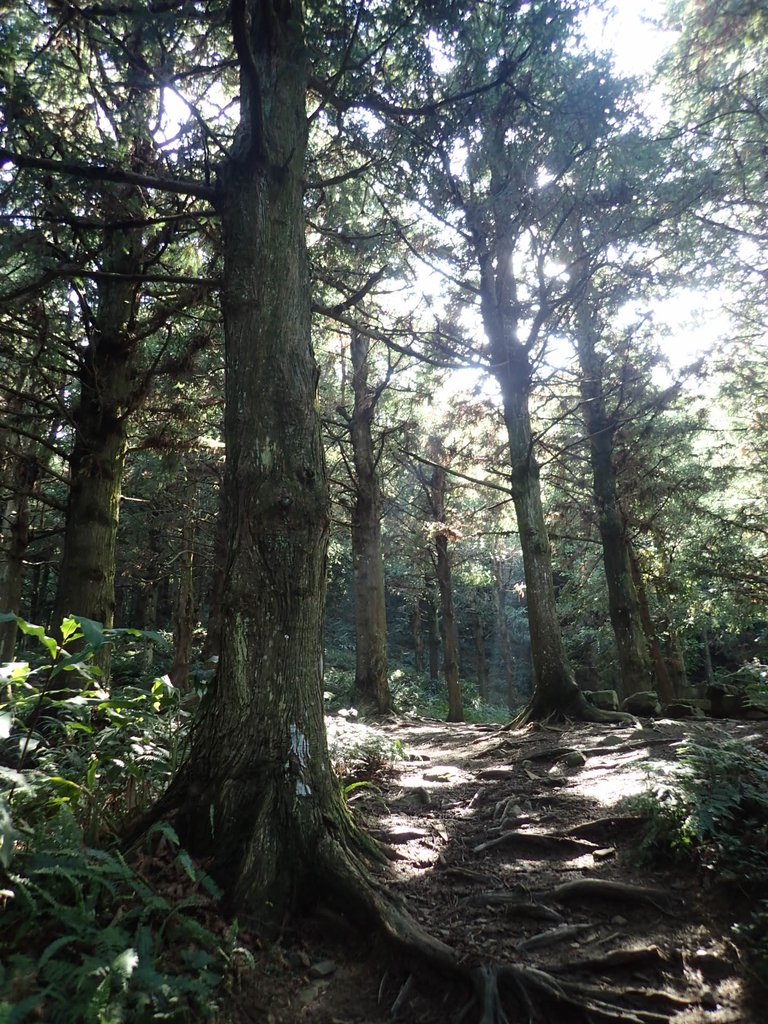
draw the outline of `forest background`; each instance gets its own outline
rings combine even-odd
[[[52,635],[57,700],[94,657],[103,702],[125,687],[203,696],[205,726],[155,819],[167,813],[195,853],[211,845],[203,823],[185,820],[191,792],[208,794],[237,839],[223,858],[235,881],[229,900],[271,904],[281,844],[254,870],[258,831],[281,803],[276,782],[253,783],[260,824],[247,844],[229,791],[236,772],[221,740],[245,727],[309,788],[301,738],[320,736],[323,692],[368,712],[430,707],[457,722],[492,705],[533,720],[554,713],[601,718],[585,691],[711,701],[717,689],[742,701],[765,688],[766,519],[765,59],[768,19],[760,4],[670,4],[664,16],[671,41],[652,78],[622,77],[582,30],[597,5],[559,2],[302,5],[238,0],[232,3],[13,4],[0,27],[3,284],[0,293],[1,660],[10,684],[35,689],[34,639]],[[688,366],[666,358],[677,341],[664,311],[695,296],[722,327],[722,338]],[[293,902],[310,840],[273,905]],[[114,629],[146,633],[140,654]],[[320,827],[316,810],[300,825],[308,836]]]

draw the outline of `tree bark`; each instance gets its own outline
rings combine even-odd
[[[354,404],[348,424],[353,453],[355,493],[351,532],[355,595],[356,649],[355,690],[364,703],[383,714],[392,710],[392,700],[388,685],[387,632],[384,567],[381,534],[381,500],[377,466],[372,433],[372,427],[377,395],[369,388],[369,337],[353,330],[350,345],[353,370],[352,381]]]
[[[632,576],[625,519],[620,508],[613,454],[615,428],[606,410],[603,377],[603,363],[597,351],[598,327],[590,302],[594,292],[589,286],[577,309],[577,350],[581,374],[580,381],[583,416],[588,435],[593,486],[608,595],[609,613],[617,649],[622,692],[624,696],[637,692],[653,689],[656,685],[641,617],[640,606]]]
[[[473,599],[472,616],[472,631],[475,650],[478,687],[478,692],[481,699],[487,702],[489,695],[488,674],[483,625],[480,603],[476,594]]]
[[[173,626],[173,662],[169,675],[171,683],[182,692],[189,690],[189,679],[192,656],[195,615],[194,580],[193,576],[194,556],[194,528],[191,519],[186,519],[182,527],[181,538],[182,549],[179,554],[180,564],[177,597]]]
[[[134,280],[98,279],[98,305],[79,369],[79,400],[72,413],[74,442],[70,457],[70,482],[63,546],[52,624],[56,630],[65,616],[75,614],[98,620],[106,627],[113,626],[115,599],[115,549],[127,438],[127,419],[132,405],[134,386],[131,364],[134,350],[130,326],[136,313],[142,248],[140,231],[128,229],[113,232],[107,240],[103,269],[112,274],[133,275]],[[125,205],[113,201],[113,215],[125,216]],[[133,194],[124,198],[129,209],[140,200]]]
[[[6,503],[0,533],[0,611],[21,614],[21,600],[24,575],[24,557],[29,543],[30,531],[30,509],[29,504],[39,473],[36,456],[31,452],[18,454],[12,460],[12,491]],[[17,630],[15,621],[0,624],[0,663],[14,661]]]
[[[464,722],[464,716],[461,691],[459,684],[459,667],[458,636],[453,595],[451,559],[449,553],[449,530],[445,522],[447,481],[445,469],[438,463],[444,455],[442,447],[436,439],[431,439],[430,456],[435,464],[429,482],[429,498],[436,531],[434,538],[435,572],[440,597],[441,631],[443,646],[443,671],[447,689],[449,722]]]
[[[232,4],[234,35],[241,63],[241,120],[233,147],[219,169],[216,204],[222,221],[224,258],[222,300],[226,351],[225,500],[229,542],[223,603],[221,661],[203,706],[188,762],[152,814],[175,819],[182,840],[193,853],[210,857],[214,876],[223,884],[228,908],[254,914],[263,927],[278,927],[301,898],[314,896],[347,867],[353,828],[328,760],[322,701],[322,645],[326,557],[329,523],[327,490],[319,421],[315,406],[317,370],[310,343],[310,294],[304,236],[303,180],[306,133],[305,103],[307,74],[300,3],[254,0]]]

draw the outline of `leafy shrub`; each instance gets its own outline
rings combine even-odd
[[[715,746],[690,742],[680,749],[678,771],[650,791],[628,802],[633,808],[643,810],[649,825],[641,850],[648,856],[670,856],[692,860],[702,867],[716,872],[721,880],[768,885],[768,755],[740,740],[724,739]]]
[[[395,764],[404,755],[401,741],[390,739],[378,731],[356,720],[357,712],[353,709],[342,709],[338,714],[325,717],[329,752],[334,772],[345,781],[369,780],[392,770]]]
[[[218,894],[213,884],[178,847],[178,840],[168,825],[161,825],[164,844],[160,857],[151,867],[156,875],[162,869],[160,884],[152,886],[117,853],[87,847],[68,805],[61,805],[53,816],[15,828],[15,854],[6,867],[3,880],[4,926],[0,947],[0,1021],[46,1020],[54,1024],[78,1021],[108,1024],[165,1020],[211,1019],[215,1014],[214,994],[224,976],[234,935],[228,943],[206,925],[205,918]]]
[[[630,809],[641,812],[648,820],[638,853],[642,860],[670,859],[683,860],[709,872],[719,882],[742,898],[733,903],[734,912],[742,904],[749,907],[750,917],[734,926],[734,936],[742,941],[756,978],[768,986],[768,868],[768,754],[742,741],[726,738],[714,745],[690,742],[680,749],[678,771],[648,792],[626,802]]]
[[[214,910],[218,889],[181,848],[170,825],[157,826],[152,852],[132,867],[110,846],[121,823],[163,790],[180,760],[189,717],[169,681],[156,679],[149,690],[128,686],[109,694],[102,689],[92,655],[111,634],[89,620],[69,619],[62,625],[65,639],[80,646],[72,654],[40,628],[18,619],[21,630],[43,647],[43,658],[1,667],[5,699],[0,706],[0,755],[5,755],[5,766],[0,765],[0,896],[4,925],[0,938],[0,1022],[18,1024],[33,1020],[111,1024],[211,1019],[216,1013],[216,996],[232,955],[235,932],[226,933]]]

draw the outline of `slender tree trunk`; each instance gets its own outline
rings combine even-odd
[[[173,626],[174,654],[173,663],[169,676],[172,684],[184,693],[189,689],[189,680],[192,655],[195,619],[195,607],[193,570],[194,564],[194,528],[190,519],[186,519],[182,528],[177,600]]]
[[[420,675],[424,672],[425,656],[425,648],[424,644],[422,612],[420,599],[416,599],[413,603],[411,613],[411,629],[414,647],[414,667],[416,675]]]
[[[484,701],[488,701],[489,693],[487,662],[485,648],[485,639],[480,605],[476,595],[473,600],[472,617],[472,629],[475,652],[479,696]]]
[[[434,597],[431,592],[425,600],[428,636],[427,635],[429,679],[431,684],[436,684],[439,680],[440,644],[440,634],[438,622],[438,610]]]
[[[205,640],[202,651],[202,661],[207,662],[220,656],[220,637],[222,625],[222,600],[226,578],[227,550],[228,542],[224,487],[219,482],[218,497],[218,513],[215,527],[211,583],[208,596],[208,617]]]
[[[30,509],[29,504],[38,476],[38,463],[33,453],[17,455],[13,461],[13,473],[12,492],[7,501],[0,531],[0,611],[21,614],[21,601],[24,572],[24,559],[30,538]],[[0,662],[14,661],[17,629],[15,622],[0,623]]]
[[[448,695],[448,722],[464,722],[462,698],[459,682],[459,668],[458,637],[453,596],[451,559],[449,553],[449,531],[445,522],[446,510],[445,504],[447,484],[445,471],[439,463],[445,454],[438,440],[433,438],[430,443],[430,455],[435,464],[429,483],[429,496],[433,518],[437,525],[434,539],[436,580],[440,597],[440,602],[443,649],[443,669]]]
[[[381,504],[379,480],[372,433],[372,426],[376,402],[368,384],[369,362],[369,338],[354,330],[351,337],[352,378],[354,409],[348,421],[355,471],[355,494],[351,532],[355,593],[356,661],[355,689],[365,703],[384,714],[393,708],[388,682],[387,649],[387,632],[384,567],[381,536]]]
[[[661,649],[653,622],[648,598],[639,563],[633,548],[630,546],[629,552],[631,569],[636,593],[638,597],[641,619],[653,664],[658,693],[664,703],[674,700],[675,692],[673,683],[666,660]]]
[[[514,659],[512,654],[506,610],[506,590],[501,560],[494,558],[493,563],[495,579],[495,592],[498,634],[503,667],[508,706],[511,712],[517,707],[519,698],[515,684]]]
[[[581,375],[580,384],[584,422],[588,433],[594,493],[608,595],[609,612],[617,650],[623,696],[655,688],[655,681],[641,617],[639,601],[633,582],[625,520],[619,505],[615,468],[613,458],[614,427],[607,413],[603,387],[603,362],[597,352],[597,327],[590,303],[592,292],[590,288],[577,309],[577,348]]]
[[[453,597],[451,564],[448,549],[447,535],[441,534],[435,538],[436,561],[436,574],[441,601],[441,614],[443,649],[443,670],[448,696],[448,722],[464,722],[464,716],[461,692],[459,682],[458,634],[456,624]]]
[[[500,386],[512,469],[511,486],[523,559],[535,686],[527,714],[531,719],[572,712],[579,708],[581,696],[566,655],[556,605],[552,571],[550,546],[541,501],[539,466],[534,456],[529,406],[532,370],[526,348],[509,337],[493,298],[488,299],[483,291],[483,315],[492,345],[495,374]]]

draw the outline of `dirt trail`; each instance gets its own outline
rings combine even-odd
[[[458,950],[467,964],[523,964],[537,968],[593,1009],[587,1015],[564,1004],[556,1023],[594,1020],[684,1024],[761,1024],[767,1015],[751,1008],[746,975],[731,936],[729,909],[692,869],[651,872],[634,866],[629,855],[640,839],[642,822],[616,807],[621,798],[647,789],[650,771],[657,777],[675,762],[676,749],[687,738],[750,737],[765,743],[766,723],[658,722],[624,728],[584,725],[505,732],[486,726],[455,725],[418,719],[392,719],[380,731],[403,744],[406,757],[383,783],[356,791],[351,806],[391,852],[385,883],[404,897],[413,915],[429,930]],[[390,963],[381,945],[369,945],[338,917],[319,916],[306,921],[302,933],[287,937],[263,994],[264,1019],[279,1024],[373,1024],[394,1019],[419,1024],[457,1020],[471,996],[435,977],[411,976],[404,964]],[[523,1007],[516,1019],[512,999],[505,1003],[510,1021],[529,1019]],[[463,1024],[475,1024],[480,1014],[474,1006],[461,1019]]]

